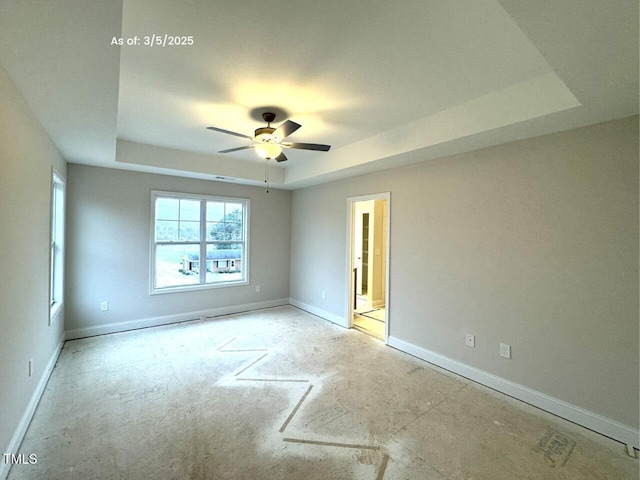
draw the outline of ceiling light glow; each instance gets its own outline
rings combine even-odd
[[[280,145],[267,141],[265,142],[256,144],[254,148],[256,152],[259,156],[263,158],[268,159],[276,158],[283,151]]]

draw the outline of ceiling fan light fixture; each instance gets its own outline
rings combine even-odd
[[[287,161],[287,157],[283,152],[283,148],[289,148],[306,150],[327,151],[330,149],[330,145],[291,142],[281,143],[284,139],[299,129],[301,125],[288,119],[277,128],[271,127],[271,122],[275,121],[275,114],[271,112],[265,112],[261,115],[268,126],[255,129],[253,137],[239,133],[211,126],[205,128],[222,133],[252,140],[253,144],[219,151],[218,153],[229,153],[247,149],[253,148],[258,156],[265,159],[274,159],[278,162],[282,162]]]
[[[278,157],[282,151],[282,147],[278,144],[267,142],[256,144],[254,148],[256,152],[261,158],[270,159]]]
[[[267,132],[265,133],[258,133],[253,139],[255,142],[260,143],[277,143],[279,142],[275,142],[275,138],[271,133]]]

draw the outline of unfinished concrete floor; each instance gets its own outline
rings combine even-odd
[[[638,461],[625,455],[625,446],[403,354],[360,332],[345,330],[292,307],[280,307],[238,315],[77,340],[66,343],[19,452],[37,455],[37,464],[13,466],[9,479],[307,479],[476,479],[638,479]]]

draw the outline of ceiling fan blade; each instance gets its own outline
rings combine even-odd
[[[230,131],[215,127],[211,126],[210,127],[206,127],[207,129],[231,135],[237,136],[243,138],[248,138],[250,139],[253,138],[243,134]]]
[[[285,142],[281,144],[282,146],[288,148],[301,149],[321,151],[327,151],[332,147],[329,145],[318,144],[306,143],[297,143]]]
[[[283,162],[288,160],[283,151],[274,159],[278,162]]]
[[[301,125],[292,121],[288,120],[285,122],[276,129],[273,135],[278,137],[279,139],[283,139],[295,132],[295,131],[301,127]]]
[[[241,150],[252,148],[255,146],[253,145],[247,145],[249,146],[244,146],[232,148],[216,152],[219,153],[228,153]]]

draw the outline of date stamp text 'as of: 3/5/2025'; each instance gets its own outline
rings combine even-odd
[[[129,46],[164,47],[187,46],[193,46],[195,42],[193,35],[186,36],[163,34],[153,34],[151,35],[137,35],[126,37],[113,36],[110,43],[113,46]]]

